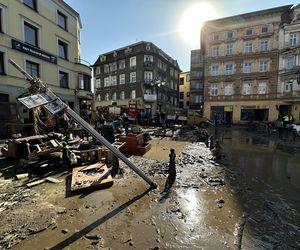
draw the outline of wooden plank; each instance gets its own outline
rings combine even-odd
[[[59,183],[63,182],[63,180],[59,180],[55,178],[51,177],[46,177],[45,180],[50,182],[53,183]]]
[[[40,179],[42,180],[39,180],[32,182],[26,184],[27,187],[32,187],[40,184],[45,182],[45,179]]]

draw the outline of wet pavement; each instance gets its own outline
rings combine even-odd
[[[300,170],[298,149],[283,151],[277,147],[278,143],[243,130],[224,129],[220,134],[224,156],[220,161],[215,161],[209,149],[202,142],[192,143],[156,138],[150,141],[153,147],[144,157],[133,156],[129,158],[158,183],[158,190],[148,190],[149,186],[122,163],[121,166],[124,170],[124,175],[115,180],[112,188],[73,196],[67,196],[68,182],[54,185],[45,183],[31,189],[29,195],[36,197],[34,204],[36,211],[26,203],[25,209],[32,209],[31,214],[36,215],[35,220],[47,225],[43,230],[25,237],[23,241],[12,248],[15,249],[228,249],[300,249],[300,207],[299,184]],[[164,190],[168,172],[168,154],[171,147],[176,149],[177,180],[169,191]],[[0,219],[5,222],[11,222],[5,217],[12,213],[5,210],[0,213]],[[16,227],[26,228],[26,220],[21,223],[14,222]],[[14,214],[21,213],[23,208],[15,204]],[[45,218],[37,211],[43,208],[48,210],[41,210],[51,215]],[[56,177],[64,179],[65,174]],[[11,232],[6,237],[15,233]]]

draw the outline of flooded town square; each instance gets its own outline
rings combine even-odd
[[[268,1],[218,0],[101,0],[0,0],[0,249],[27,250],[220,250],[224,249],[245,250],[300,250],[300,2],[292,0]]]

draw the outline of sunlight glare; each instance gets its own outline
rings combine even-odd
[[[201,3],[194,4],[184,11],[179,23],[179,32],[182,38],[189,44],[195,46],[199,46],[200,40],[200,30],[203,23],[203,22],[207,20],[216,18],[216,13],[213,7],[209,4],[205,2],[201,2]]]

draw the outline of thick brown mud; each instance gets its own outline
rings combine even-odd
[[[121,163],[124,174],[113,181],[114,185],[108,189],[90,192],[68,197],[68,177],[64,174],[54,175],[59,179],[67,181],[58,184],[44,183],[29,190],[19,186],[20,182],[2,183],[0,198],[0,202],[10,202],[0,211],[1,227],[0,243],[2,248],[23,249],[227,249],[299,249],[300,245],[300,195],[299,154],[284,152],[277,148],[275,153],[271,143],[249,143],[252,139],[247,140],[244,131],[235,132],[230,129],[222,133],[222,150],[225,156],[219,161],[214,160],[210,150],[201,142],[192,143],[156,138],[151,141],[152,149],[143,157],[133,156],[129,158],[158,184],[158,189],[150,190],[148,184]],[[168,157],[170,148],[175,148],[176,154],[177,177],[171,189],[165,191],[165,184],[168,173]],[[188,131],[187,137],[196,136],[192,141],[197,141],[197,132]],[[11,193],[15,198],[11,200]]]

